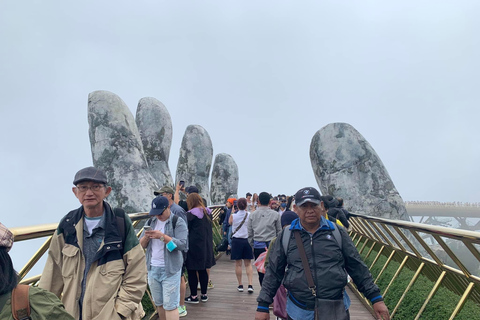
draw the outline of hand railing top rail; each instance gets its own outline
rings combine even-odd
[[[471,241],[475,243],[480,244],[480,232],[450,228],[438,226],[429,225],[425,224],[412,222],[399,220],[393,220],[371,216],[351,213],[351,215],[356,217],[368,219],[368,220],[400,227],[408,229],[415,229],[420,232],[424,232],[458,239],[463,238],[467,238]]]

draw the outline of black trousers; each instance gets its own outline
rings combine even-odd
[[[204,294],[203,295],[207,293],[208,280],[208,274],[206,270],[191,270],[187,269],[188,275],[188,279],[190,290],[192,296],[196,296],[197,292],[198,280],[200,280],[201,290],[201,294]],[[197,273],[198,271],[198,278],[197,280]]]
[[[263,247],[262,249],[254,249],[254,256],[255,260],[257,259],[260,254],[266,251]],[[258,272],[258,274],[260,286],[262,286],[264,275],[264,273]]]

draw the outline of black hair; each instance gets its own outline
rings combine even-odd
[[[18,282],[18,275],[13,267],[13,263],[5,247],[0,247],[0,295],[10,292],[17,286]]]
[[[321,200],[324,204],[325,209],[328,210],[330,208],[329,204],[333,198],[332,196],[328,195],[326,196],[320,196]]]
[[[343,198],[339,197],[337,197],[338,205],[336,206],[341,207],[343,206]]]
[[[237,205],[240,210],[245,210],[247,206],[247,200],[245,198],[241,198],[237,200]]]
[[[261,192],[259,195],[259,201],[261,205],[267,206],[269,204],[271,197],[271,195],[269,193],[265,192]]]
[[[247,192],[246,195],[246,197],[251,196],[253,195],[249,192]]]
[[[294,199],[294,196],[289,196],[287,199],[287,206],[288,210],[290,208],[292,203]]]

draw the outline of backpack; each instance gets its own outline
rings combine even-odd
[[[283,248],[285,253],[287,252],[287,250],[291,234],[291,231],[289,226],[286,226],[283,232],[282,241]],[[342,251],[342,238],[338,229],[338,227],[335,227],[335,228],[332,232],[335,240],[339,246]]]
[[[13,289],[12,294],[11,301],[12,315],[15,320],[31,320],[30,314],[31,312],[30,308],[29,295],[29,290],[30,286],[26,285],[19,284],[16,288]]]

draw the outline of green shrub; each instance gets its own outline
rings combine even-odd
[[[394,320],[410,320],[415,318],[434,285],[426,276],[420,275],[413,286],[405,296],[394,316]],[[440,287],[436,294],[429,303],[419,319],[449,319],[452,313],[461,297],[444,287]],[[394,309],[417,270],[412,271],[405,266],[390,287],[384,298],[385,302],[391,313]],[[480,306],[471,300],[467,300],[463,308],[455,318],[455,320],[463,320],[480,319]],[[387,287],[394,275],[400,265],[399,262],[392,260],[389,265],[384,271],[381,277],[377,280],[377,284],[383,292]],[[370,270],[374,279],[377,277],[387,260],[387,256],[381,255],[374,266]],[[365,248],[362,253],[362,257],[369,268],[379,251],[373,250],[367,259],[364,257],[370,248]]]

